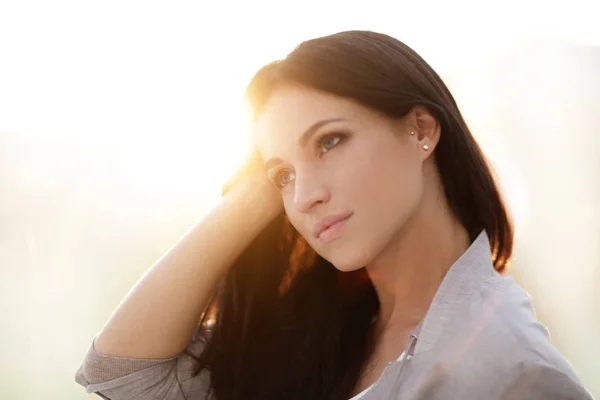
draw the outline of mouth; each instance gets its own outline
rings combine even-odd
[[[313,235],[323,243],[328,243],[340,237],[344,230],[346,223],[353,213],[348,211],[347,213],[329,216],[322,218],[315,226],[314,230]]]

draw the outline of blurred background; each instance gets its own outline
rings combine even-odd
[[[162,2],[148,1],[0,1],[0,312],[0,399],[83,399],[89,397],[73,378],[90,342],[139,276],[218,200],[220,186],[238,166],[248,150],[247,123],[242,94],[252,74],[265,63],[283,56],[302,40],[347,29],[369,29],[391,34],[416,49],[440,74],[452,90],[474,134],[489,157],[515,219],[516,245],[511,273],[532,296],[538,317],[548,326],[553,340],[595,396],[600,397],[600,240],[600,29],[597,0],[574,0],[553,4],[541,1],[371,1],[353,5],[343,1]]]

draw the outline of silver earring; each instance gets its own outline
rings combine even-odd
[[[415,133],[416,132],[412,131],[411,130],[410,135],[414,135]]]
[[[429,145],[425,144],[423,147],[424,150],[428,150],[429,149]]]

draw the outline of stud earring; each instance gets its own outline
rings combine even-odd
[[[410,135],[414,135],[415,133],[416,132],[412,131],[411,130]]]
[[[425,144],[423,147],[424,150],[428,150],[429,149],[429,145]]]

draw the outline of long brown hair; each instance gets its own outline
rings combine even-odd
[[[282,214],[264,230],[234,264],[220,285],[203,318],[205,324],[210,314],[214,319],[204,352],[198,362],[197,371],[207,367],[211,372],[212,385],[218,400],[287,399],[348,399],[360,375],[361,369],[372,348],[370,336],[371,321],[379,306],[375,291],[364,269],[353,272],[340,272],[313,251]],[[401,42],[387,35],[366,31],[347,31],[303,42],[284,59],[267,65],[257,72],[246,92],[257,116],[274,88],[285,82],[293,82],[353,100],[394,118],[404,117],[415,105],[424,106],[436,117],[441,127],[441,136],[434,153],[448,203],[473,240],[484,229],[489,234],[495,270],[503,271],[512,253],[512,228],[502,200],[484,156],[469,130],[450,92],[439,76],[417,53]]]

